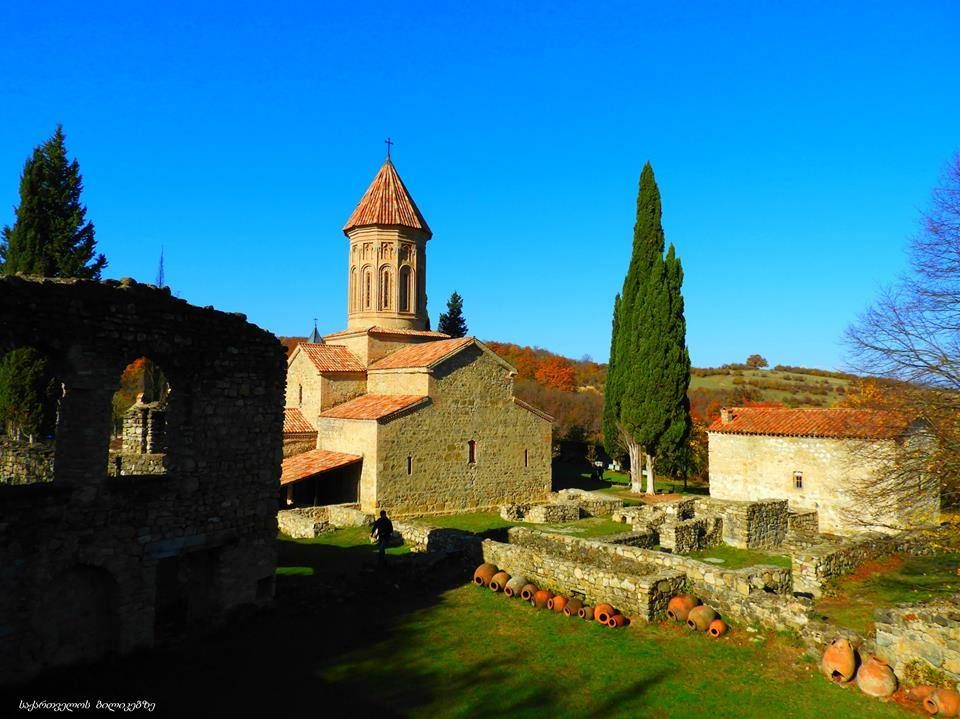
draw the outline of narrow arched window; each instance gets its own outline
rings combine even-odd
[[[402,312],[411,312],[411,307],[410,298],[412,293],[410,285],[411,279],[411,267],[405,266],[400,269],[398,284],[399,284],[399,310]]]
[[[363,300],[364,309],[371,309],[372,291],[372,274],[369,269],[364,272],[364,302]]]
[[[298,406],[302,406],[303,398],[303,388],[301,383],[299,386],[298,384]]]
[[[524,467],[528,467],[529,465],[529,458],[528,454],[529,450],[528,449],[524,449]]]
[[[358,277],[357,267],[352,267],[350,275],[349,292],[349,296],[350,310],[353,311],[357,310],[359,305],[358,298],[358,294],[359,290],[357,281]]]
[[[468,464],[476,464],[476,443],[473,439],[467,442],[468,446]]]
[[[380,299],[381,309],[389,309],[392,307],[391,286],[391,277],[389,269],[382,269],[380,277],[380,291],[381,297]]]
[[[412,456],[408,456],[407,459],[407,473],[408,475],[412,475]]]

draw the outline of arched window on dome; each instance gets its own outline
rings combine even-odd
[[[400,268],[399,277],[399,310],[402,312],[408,312],[412,311],[411,303],[412,289],[412,271],[410,267],[406,265]]]
[[[359,291],[358,282],[358,273],[357,268],[353,266],[350,273],[349,292],[349,305],[351,311],[356,311],[359,307],[358,295]]]
[[[382,268],[380,276],[380,308],[386,310],[392,308],[392,290],[391,273],[388,268]]]
[[[368,267],[364,272],[363,301],[363,308],[367,310],[371,309],[372,303],[372,272]]]

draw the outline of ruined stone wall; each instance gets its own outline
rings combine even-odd
[[[280,472],[285,351],[276,338],[239,316],[192,306],[161,290],[129,281],[35,280],[15,276],[0,278],[0,353],[24,344],[42,351],[65,386],[57,430],[54,481],[26,486],[0,486],[0,682],[23,680],[45,668],[152,645],[164,626],[159,613],[182,626],[210,626],[237,605],[269,603],[274,585],[277,494]],[[148,355],[162,367],[171,387],[167,415],[167,475],[158,477],[110,478],[107,471],[112,397],[122,371],[132,360]]]
[[[467,552],[473,555],[479,556],[479,550],[482,539],[473,533],[455,529],[432,527],[428,523],[412,521],[396,521],[394,525],[394,531],[400,535],[404,544],[411,547],[411,551],[418,552]]]
[[[563,489],[557,493],[559,501],[574,502],[581,508],[581,516],[588,517],[609,517],[615,512],[622,510],[624,505],[623,500],[619,498],[579,489]]]
[[[898,677],[924,677],[924,682],[943,683],[960,689],[960,594],[950,598],[926,605],[878,610],[876,614],[876,644],[878,654],[888,662]]]
[[[864,534],[843,543],[832,543],[803,548],[793,554],[793,575],[794,591],[820,597],[827,581],[852,571],[862,563],[898,552],[919,555],[936,551],[925,536],[918,533],[906,532],[898,535]]]
[[[581,509],[577,503],[553,501],[542,503],[519,503],[500,506],[500,516],[504,519],[510,521],[524,521],[532,523],[557,523],[577,521],[581,516]]]
[[[122,451],[127,454],[161,454],[165,452],[166,421],[166,411],[157,403],[145,404],[138,402],[127,410],[123,417],[122,428]]]
[[[662,547],[678,554],[686,554],[722,544],[723,540],[723,521],[721,517],[714,515],[692,518],[676,522],[666,521],[658,526],[659,542]]]
[[[155,475],[162,475],[166,473],[166,454],[131,454],[110,452],[107,468],[107,474],[112,477],[119,476],[123,477]],[[117,475],[117,461],[118,457],[120,461],[120,473]]]
[[[429,514],[498,507],[505,504],[541,500],[547,496],[551,482],[551,422],[513,403],[512,379],[506,369],[492,357],[478,348],[471,346],[435,369],[430,405],[381,424],[377,453],[377,500],[393,514]],[[468,443],[471,439],[476,442],[476,463],[468,463]],[[407,457],[411,458],[412,474],[407,473]]]
[[[818,514],[816,511],[791,511],[788,515],[788,537],[794,540],[801,539],[811,539],[817,536],[819,527]]]
[[[788,527],[788,502],[784,500],[736,501],[722,501],[711,497],[698,499],[696,503],[696,513],[716,513],[723,518],[723,541],[732,546],[748,549],[769,549],[778,547],[785,541]]]
[[[792,510],[818,510],[819,532],[849,535],[869,529],[888,531],[883,525],[895,525],[902,519],[894,516],[870,516],[872,508],[864,506],[855,489],[868,482],[881,467],[879,461],[885,450],[894,451],[894,440],[873,441],[801,437],[780,437],[709,432],[710,493],[713,498],[728,500],[751,501],[763,499],[787,499]],[[794,472],[803,472],[802,488],[795,488]],[[930,496],[930,505],[937,504],[940,498]],[[877,522],[876,526],[868,527],[865,522]],[[929,491],[933,495],[935,488],[930,486]]]
[[[522,575],[539,586],[567,596],[575,596],[592,606],[603,601],[609,603],[631,618],[652,621],[663,616],[670,597],[680,592],[683,586],[683,575],[675,572],[665,571],[647,574],[626,573],[564,558],[535,547],[484,540],[482,545],[483,559],[514,575]]]
[[[282,510],[277,513],[278,527],[280,532],[292,538],[303,539],[315,538],[321,533],[336,528],[330,521],[328,507],[324,506],[306,507]]]
[[[5,484],[14,485],[41,482],[49,482],[53,480],[54,451],[54,442],[34,442],[18,441],[8,437],[0,437],[0,485]]]

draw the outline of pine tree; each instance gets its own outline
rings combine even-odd
[[[448,335],[453,338],[463,337],[467,335],[468,329],[462,313],[463,301],[461,297],[455,290],[451,295],[447,303],[447,313],[441,313],[438,324],[438,331]]]
[[[664,259],[664,235],[661,223],[661,199],[651,165],[646,163],[640,177],[632,254],[622,291],[615,301],[611,349],[604,405],[604,435],[607,452],[612,455],[626,450],[630,458],[633,491],[642,491],[641,468],[645,460],[647,467],[647,492],[653,494],[655,459],[661,449],[669,454],[675,445],[684,443],[689,432],[686,391],[689,380],[689,357],[685,343],[685,325],[681,292],[682,269],[672,247]]]
[[[81,203],[82,179],[76,159],[68,162],[62,127],[58,125],[53,136],[35,149],[25,164],[20,184],[20,205],[15,209],[16,219],[13,227],[4,226],[0,243],[0,271],[4,274],[24,273],[49,277],[73,277],[98,279],[107,263],[104,256],[96,253],[94,226],[85,219],[86,209]]]
[[[77,160],[68,161],[62,128],[58,125],[52,137],[36,148],[25,163],[20,183],[20,204],[15,210],[16,219],[12,227],[6,225],[0,233],[0,274],[22,273],[50,277],[72,277],[99,279],[107,260],[97,252],[93,224],[85,220],[86,209],[81,203],[82,181]],[[56,421],[56,404],[59,386],[42,354],[28,348],[19,348],[10,352],[0,360],[0,424],[13,434],[44,435],[51,433]]]

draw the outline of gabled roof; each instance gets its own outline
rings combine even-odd
[[[429,402],[429,397],[416,395],[388,395],[366,394],[354,399],[335,406],[321,413],[319,417],[323,418],[365,420],[376,420],[385,419],[404,411],[416,408]]]
[[[432,233],[389,158],[382,166],[343,228],[345,233],[354,228],[373,225],[386,226],[401,226],[418,230],[430,237]]]
[[[306,419],[300,409],[289,407],[284,409],[284,413],[283,434],[299,434],[316,433],[315,429]]]
[[[343,346],[322,344],[313,344],[304,342],[298,345],[291,356],[291,360],[298,351],[304,353],[316,368],[320,372],[334,373],[339,372],[364,372],[365,368],[358,358]]]
[[[369,370],[398,369],[428,368],[457,353],[469,345],[474,344],[474,339],[469,337],[441,340],[419,344],[411,345],[392,353],[372,364]]]
[[[315,475],[362,461],[362,457],[357,455],[317,449],[287,458],[282,463],[281,486],[305,479]]]
[[[512,399],[516,405],[547,421],[552,423],[554,419],[552,416],[541,410],[515,397]]]
[[[802,409],[756,407],[739,407],[726,410],[732,415],[725,423],[722,416],[708,427],[709,432],[736,434],[838,438],[888,439],[902,436],[912,422],[908,414],[892,411],[838,408],[826,409],[814,408]]]
[[[388,328],[377,326],[372,326],[360,329],[346,329],[324,336],[327,340],[351,335],[370,334],[426,337],[441,339],[450,339],[449,335],[436,331]]]

